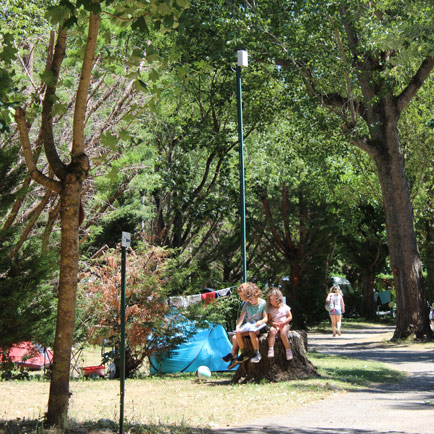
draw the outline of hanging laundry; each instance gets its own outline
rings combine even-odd
[[[201,294],[196,294],[184,296],[174,296],[169,298],[169,304],[178,308],[186,308],[191,305],[204,301],[207,303],[213,302],[216,298],[226,297],[232,295],[231,288],[233,287],[228,287],[216,291],[208,288],[203,289],[206,291],[208,291]]]
[[[187,301],[188,305],[195,304],[201,302],[202,298],[201,299],[201,294],[197,294],[193,295],[190,295],[186,296]]]
[[[216,292],[207,292],[209,293],[205,293],[201,294],[201,299],[207,304],[208,304],[214,301],[216,297]]]
[[[186,308],[187,306],[187,301],[185,297],[181,296],[175,296],[169,298],[169,304],[178,308]]]
[[[381,304],[386,304],[390,302],[391,300],[391,294],[390,290],[386,290],[379,293]]]
[[[216,297],[226,297],[231,295],[231,288],[226,288],[219,290],[215,291],[216,293]]]

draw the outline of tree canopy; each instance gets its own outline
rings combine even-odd
[[[2,296],[18,312],[16,334],[11,330],[1,345],[23,338],[54,340],[55,360],[47,420],[63,426],[67,412],[70,350],[77,333],[75,317],[78,275],[104,253],[117,247],[122,231],[132,232],[134,250],[143,242],[149,251],[164,250],[165,275],[155,288],[162,298],[237,285],[241,280],[238,160],[235,71],[237,49],[249,50],[249,67],[242,70],[245,152],[248,280],[254,280],[263,288],[281,284],[298,324],[305,325],[326,316],[322,303],[331,274],[350,278],[361,306],[353,312],[373,318],[376,307],[373,295],[381,275],[386,275],[397,310],[396,338],[430,338],[426,301],[434,302],[433,224],[433,79],[433,6],[425,1],[283,1],[123,0],[61,0],[57,2],[6,0],[0,8],[0,215],[2,219],[0,234]],[[210,308],[207,314],[227,325],[233,320],[234,300],[218,315]],[[144,301],[148,293],[137,286],[137,301],[144,319],[149,308]],[[57,325],[55,338],[46,331],[57,301]],[[101,311],[94,325],[110,320],[114,328],[118,318]],[[31,287],[37,288],[31,315],[27,315]],[[94,286],[83,284],[79,294],[95,292]],[[7,324],[11,317],[2,312],[0,324]],[[33,323],[40,324],[35,334],[27,333]],[[54,273],[53,258],[59,263],[59,273]],[[112,275],[99,275],[116,282],[116,272]]]

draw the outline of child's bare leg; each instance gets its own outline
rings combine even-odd
[[[280,337],[285,348],[287,351],[290,347],[290,343],[288,337],[289,325],[286,325],[280,328]]]
[[[269,347],[267,356],[270,358],[274,357],[274,346],[276,338],[278,331],[275,327],[272,326],[270,329],[268,339],[268,347]]]
[[[233,356],[236,356],[238,354],[239,346],[236,337],[236,333],[232,338],[232,347],[231,352]]]
[[[259,338],[258,340],[259,331],[257,332],[249,332],[249,335],[251,339],[252,345],[254,349],[255,353],[253,357],[249,360],[253,363],[258,363],[261,359],[261,355],[259,349]]]
[[[276,337],[278,331],[273,327],[271,327],[269,332],[268,341],[268,347],[270,348],[274,348],[275,341]]]
[[[255,351],[258,351],[259,349],[259,341],[258,337],[259,331],[257,332],[249,332],[249,335],[251,339],[252,345]]]
[[[249,333],[243,332],[237,332],[236,335],[236,341],[238,345],[240,350],[243,351],[244,347],[244,344],[243,337],[247,335]]]

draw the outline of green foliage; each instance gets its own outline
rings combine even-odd
[[[42,17],[41,10],[52,2],[51,1],[37,0],[31,0],[27,1],[19,0],[4,0],[0,8],[0,125],[0,133],[9,131],[9,127],[13,120],[14,106],[23,99],[22,92],[28,81],[22,71],[22,64],[24,55],[29,53],[29,51],[33,51],[31,47],[37,44],[48,32],[47,22]],[[19,58],[21,62],[17,62]]]
[[[55,316],[54,308],[55,296],[47,283],[53,277],[54,259],[50,253],[42,256],[39,253],[40,248],[38,240],[29,240],[18,254],[11,259],[9,255],[14,245],[16,234],[14,230],[9,230],[0,229],[0,297],[3,306],[0,316],[0,327],[2,331],[0,338],[0,348],[5,349],[16,343],[28,340],[51,346],[53,339]],[[5,216],[10,205],[16,198],[16,186],[23,178],[23,171],[17,164],[17,148],[0,148],[0,217]]]
[[[235,330],[236,321],[241,313],[241,300],[236,291],[236,287],[232,287],[232,292],[230,296],[221,298],[217,298],[214,302],[207,304],[199,303],[189,306],[185,313],[186,317],[196,322],[198,327],[205,326],[207,322],[214,324],[221,324],[228,331]]]

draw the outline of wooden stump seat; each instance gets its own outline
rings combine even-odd
[[[280,337],[277,337],[274,348],[274,358],[267,358],[268,348],[268,332],[259,336],[259,347],[262,358],[259,363],[252,363],[249,361],[240,364],[232,380],[235,383],[256,382],[265,379],[271,382],[285,381],[312,376],[319,376],[318,372],[314,365],[309,361],[306,355],[307,343],[307,335],[306,331],[289,331],[288,336],[291,343],[291,348],[293,355],[293,359],[289,361],[286,358],[285,349],[281,341]],[[254,351],[249,337],[244,337],[246,351],[248,355],[253,355]]]

